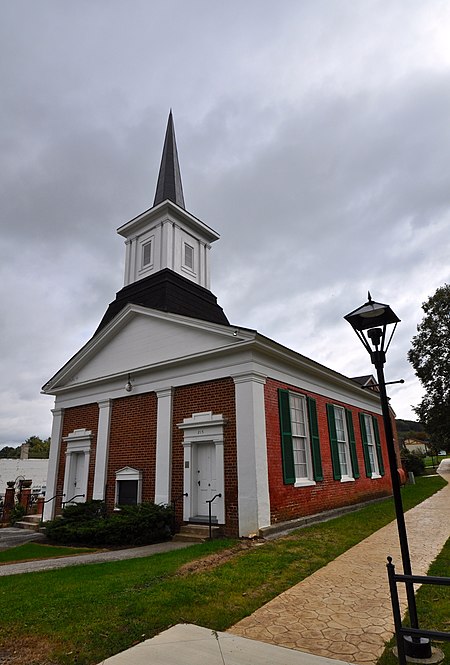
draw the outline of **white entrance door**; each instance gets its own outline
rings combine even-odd
[[[84,493],[83,490],[85,456],[83,452],[71,453],[69,482],[67,495],[65,498],[66,501],[71,501],[72,498],[74,502],[84,502],[86,497],[80,496]]]
[[[197,450],[196,480],[197,490],[197,516],[208,516],[209,513],[208,500],[212,499],[217,492],[216,471],[215,446],[213,443],[201,443],[196,446]],[[214,510],[214,504],[212,504],[212,514],[215,515]]]

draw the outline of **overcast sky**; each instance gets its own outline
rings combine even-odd
[[[33,433],[46,438],[50,434],[53,397],[40,395],[41,386],[90,338],[114,295],[123,285],[124,244],[115,228],[152,206],[169,107],[173,112],[187,209],[222,234],[212,251],[212,288],[231,323],[252,328],[348,376],[372,373],[371,361],[343,316],[367,300],[368,289],[375,300],[389,303],[401,319],[388,356],[386,380],[406,379],[405,385],[391,387],[392,404],[399,418],[414,418],[411,406],[421,401],[421,388],[406,358],[426,298],[450,278],[449,183],[450,167],[450,4],[445,0],[279,0],[150,0],[2,0],[0,28],[0,203],[2,230],[0,239],[1,347],[0,444],[19,443]]]

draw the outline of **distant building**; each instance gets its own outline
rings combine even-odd
[[[43,392],[55,395],[47,496],[64,495],[64,500],[104,499],[109,508],[146,501],[175,504],[178,524],[201,523],[207,519],[209,503],[215,523],[229,536],[248,536],[271,524],[386,495],[391,491],[379,396],[376,391],[363,389],[362,385],[252,330],[230,323],[210,289],[210,248],[220,235],[185,209],[172,117],[170,113],[153,207],[117,229],[125,241],[126,252],[124,285],[110,305],[92,338],[44,385]],[[45,519],[50,518],[61,505],[61,497],[46,504]]]
[[[422,454],[427,454],[428,450],[427,443],[428,442],[418,439],[409,438],[404,440],[404,444],[407,450],[411,452],[416,452]]]
[[[2,458],[0,461],[0,496],[4,496],[7,485],[7,482],[17,482],[21,479],[28,480],[32,480],[32,493],[38,494],[45,493],[46,489],[47,475],[49,459],[6,459]]]

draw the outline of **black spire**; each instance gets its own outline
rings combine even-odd
[[[182,208],[185,209],[180,169],[179,166],[172,112],[170,111],[167,126],[160,168],[154,202],[154,206],[159,204],[168,199]]]

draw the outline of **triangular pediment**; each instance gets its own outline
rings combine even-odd
[[[251,331],[240,331],[229,327],[171,314],[161,312],[134,305],[128,305],[101,333],[93,337],[44,387],[44,392],[52,392],[54,389],[85,384],[99,379],[111,377],[136,371],[206,354],[229,346],[233,346],[252,337]]]

